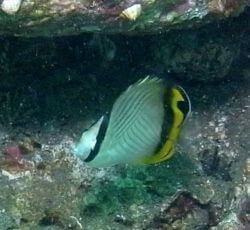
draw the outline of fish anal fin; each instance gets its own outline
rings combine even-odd
[[[153,155],[145,157],[140,163],[145,164],[152,164],[159,163],[168,159],[172,157],[175,151],[175,143],[171,140],[168,139],[161,149],[160,150],[160,151]]]

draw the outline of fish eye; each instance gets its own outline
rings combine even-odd
[[[178,101],[177,104],[178,107],[182,112],[184,116],[184,120],[185,119],[190,110],[190,107],[188,102],[186,101]]]

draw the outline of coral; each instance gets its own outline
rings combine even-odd
[[[16,173],[29,170],[33,168],[34,166],[33,162],[26,161],[25,158],[26,155],[31,153],[38,149],[41,149],[41,144],[27,137],[25,137],[16,144],[14,143],[10,144],[3,149],[2,152],[4,154],[4,158],[0,162],[0,167],[8,172],[16,172]]]
[[[24,154],[23,153],[19,146],[8,146],[4,151],[5,156],[6,154],[7,159],[14,161],[18,161],[17,162],[22,158],[20,157]]]

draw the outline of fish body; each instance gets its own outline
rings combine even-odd
[[[83,133],[79,142],[75,147],[73,153],[90,165],[96,167],[106,167],[118,164],[128,163],[145,164],[157,163],[168,159],[173,155],[178,137],[184,122],[191,109],[191,105],[187,95],[181,87],[168,87],[163,79],[148,76],[132,85],[119,96],[115,102],[109,115],[101,117],[90,129]]]

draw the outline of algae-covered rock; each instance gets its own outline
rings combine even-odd
[[[78,34],[82,32],[115,33],[131,34],[152,33],[156,33],[168,30],[174,28],[187,28],[199,24],[204,24],[212,21],[224,19],[232,15],[238,15],[250,3],[246,0],[227,0],[223,1],[219,0],[162,0],[158,1],[152,0],[100,0],[96,1],[92,0],[48,0],[44,1],[34,0],[0,0],[1,7],[0,18],[0,34],[31,37],[32,36],[57,36]]]

